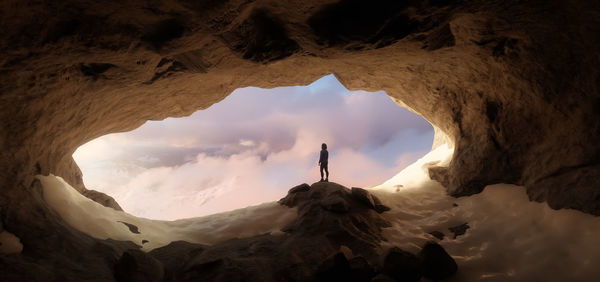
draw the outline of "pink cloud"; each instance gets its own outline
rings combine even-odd
[[[214,157],[199,154],[195,161],[174,167],[163,167],[151,168],[137,175],[126,184],[117,197],[125,210],[139,216],[158,219],[175,219],[200,216],[244,207],[281,198],[290,187],[305,182],[312,183],[319,179],[319,171],[317,166],[318,150],[322,139],[309,132],[301,131],[292,148],[269,155],[265,161],[261,160],[259,153],[269,149],[267,144],[261,144],[252,150],[226,157]],[[333,146],[336,154],[330,158],[330,179],[349,186],[367,186],[381,183],[399,171],[399,167],[385,167],[361,153],[346,147],[338,149]],[[412,156],[399,156],[399,166],[404,166]]]

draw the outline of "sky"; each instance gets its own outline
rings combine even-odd
[[[101,191],[113,197],[126,212],[140,217],[169,220],[202,216],[280,199],[296,184],[317,182],[320,178],[318,162],[321,143],[328,144],[330,180],[349,187],[366,187],[382,183],[428,152],[433,142],[433,127],[421,117],[397,105],[383,92],[347,91],[333,75],[328,75],[307,86],[280,87],[272,89],[250,87],[238,89],[222,101],[184,118],[170,118],[160,121],[149,121],[133,131],[106,135],[91,141],[78,148],[73,156],[83,173],[84,184],[89,189]]]

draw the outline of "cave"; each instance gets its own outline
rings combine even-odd
[[[505,199],[508,208],[536,204],[549,207],[548,212],[572,212],[588,216],[592,224],[581,228],[583,233],[594,231],[600,211],[600,146],[599,44],[600,8],[592,1],[359,1],[350,0],[281,2],[267,1],[186,1],[152,2],[142,1],[93,3],[71,0],[67,1],[9,1],[2,3],[0,77],[2,126],[1,155],[0,231],[18,237],[23,249],[15,254],[0,254],[0,268],[4,281],[87,280],[112,281],[189,280],[242,281],[246,279],[269,281],[314,279],[327,281],[344,263],[348,247],[325,262],[340,242],[352,237],[350,249],[370,259],[375,256],[373,248],[386,238],[378,230],[388,224],[375,212],[353,214],[354,224],[367,231],[362,238],[351,234],[326,237],[328,248],[310,244],[314,230],[289,229],[293,243],[265,234],[221,243],[213,248],[184,241],[173,242],[153,258],[127,240],[99,239],[82,232],[65,221],[44,199],[43,177],[53,174],[90,199],[106,203],[108,196],[87,190],[71,154],[81,145],[104,134],[133,130],[149,120],[186,116],[222,100],[235,89],[248,86],[271,88],[284,85],[306,85],[331,72],[348,90],[385,91],[396,103],[427,119],[435,127],[434,149],[453,147],[447,166],[430,167],[427,175],[457,201],[482,198],[484,187],[501,183],[525,187],[528,201]],[[304,257],[287,260],[285,269],[269,269],[273,262],[266,254],[284,248],[293,252],[296,245],[313,251]],[[237,256],[193,263],[198,252],[225,253],[231,249],[247,251]],[[302,185],[292,188],[284,205],[308,205],[304,196],[292,196],[312,189]],[[192,263],[190,276],[168,276],[185,264]],[[241,263],[243,255],[262,253],[254,263]],[[517,281],[537,278],[533,272],[528,276],[503,278]],[[455,234],[464,233],[468,226],[457,225]],[[333,265],[317,276],[311,275],[328,265]],[[458,266],[458,273],[474,270]],[[397,256],[407,255],[400,250],[393,250]],[[333,185],[327,189],[347,191]],[[132,264],[141,268],[131,273]],[[356,259],[353,264],[369,265]]]

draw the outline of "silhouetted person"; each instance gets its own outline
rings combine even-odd
[[[320,182],[324,182],[322,181],[328,182],[328,178],[329,174],[328,169],[328,155],[327,146],[324,142],[321,147],[322,149],[320,152],[320,157],[319,162],[321,178]],[[324,173],[323,175],[323,171],[324,169],[326,173],[326,177],[325,180],[323,179]]]

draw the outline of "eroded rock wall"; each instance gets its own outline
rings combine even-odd
[[[451,195],[460,196],[479,192],[485,185],[500,182],[525,185],[532,200],[547,201],[552,208],[573,208],[598,215],[600,211],[599,177],[600,173],[600,103],[599,84],[600,9],[595,1],[455,1],[447,0],[413,1],[104,1],[33,1],[11,0],[0,2],[0,114],[2,134],[0,138],[0,216],[2,228],[16,235],[24,246],[22,256],[0,257],[0,267],[8,270],[7,280],[52,277],[62,280],[88,278],[111,280],[112,267],[124,249],[133,247],[124,243],[96,240],[71,228],[44,204],[35,174],[55,173],[86,195],[81,174],[71,156],[77,147],[101,135],[134,129],[147,121],[188,115],[222,100],[236,88],[248,86],[269,87],[307,84],[331,72],[349,89],[384,90],[398,103],[427,118],[436,128],[436,142],[454,142],[456,150],[449,169],[438,169],[431,175],[444,183]],[[63,265],[56,273],[54,265]]]
[[[3,217],[13,216],[4,227],[11,229],[10,222],[28,222],[36,219],[44,209],[17,210],[20,202],[27,202],[36,174],[54,173],[84,192],[81,174],[70,156],[79,145],[107,133],[131,130],[147,121],[188,115],[223,99],[236,88],[248,86],[269,87],[306,84],[332,72],[348,89],[384,90],[398,103],[425,117],[457,147],[450,168],[435,173],[452,195],[461,196],[479,192],[485,185],[500,182],[526,185],[531,199],[548,202],[553,208],[575,208],[589,213],[600,214],[600,192],[598,188],[600,171],[600,113],[599,35],[600,15],[597,2],[589,1],[182,1],[149,2],[145,1],[88,2],[83,1],[13,1],[1,2],[0,117],[2,121],[0,172],[3,182],[0,197]]]
[[[82,190],[81,176],[70,156],[80,144],[107,133],[133,129],[147,120],[186,115],[219,101],[236,88],[247,86],[271,87],[309,83],[323,75],[333,73],[350,89],[384,90],[401,104],[420,114],[448,135],[456,145],[456,154],[448,171],[441,173],[451,194],[461,196],[479,192],[487,183],[506,182],[527,185],[532,200],[547,201],[555,208],[570,207],[597,214],[600,210],[598,189],[599,125],[597,111],[600,106],[598,91],[598,6],[587,1],[406,1],[277,2],[273,1],[174,1],[151,3],[136,1],[91,4],[79,1],[43,2],[4,1],[2,20],[2,114],[4,129],[2,166],[11,186],[30,185],[34,173],[57,173]]]

